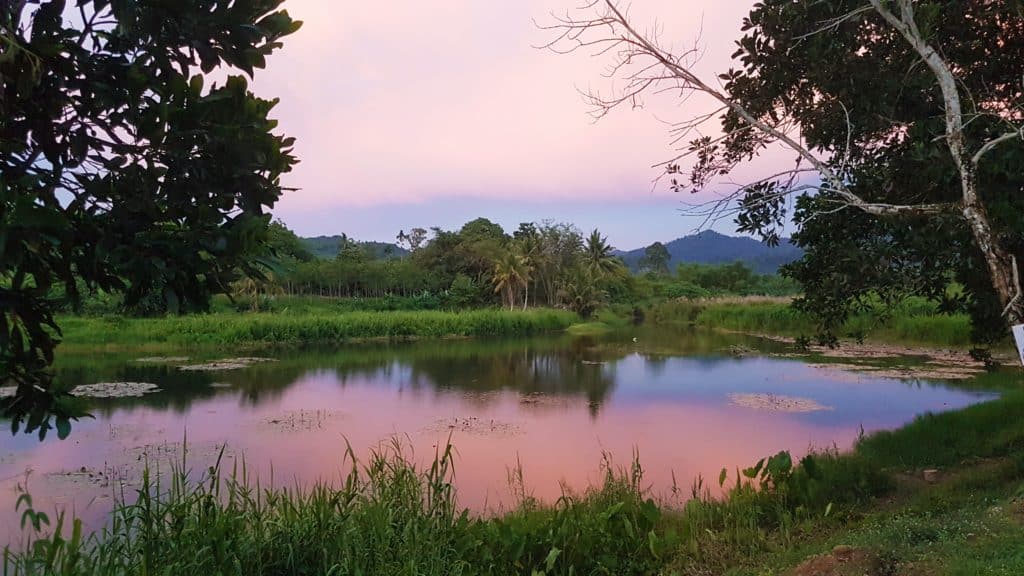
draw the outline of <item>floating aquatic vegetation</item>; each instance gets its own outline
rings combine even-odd
[[[215,371],[239,369],[247,368],[255,364],[267,362],[273,362],[277,360],[272,358],[250,357],[237,357],[218,360],[197,364],[179,366],[178,369],[189,371]]]
[[[422,429],[421,433],[436,433],[461,432],[474,435],[497,437],[517,436],[524,432],[518,424],[490,419],[483,419],[476,417],[456,417],[452,418],[439,419]]]
[[[140,397],[160,389],[156,384],[135,382],[110,382],[75,386],[70,392],[72,395],[81,397],[104,398]]]
[[[75,386],[70,392],[71,395],[82,397],[105,398],[138,397],[160,390],[157,385],[150,383],[128,382],[111,382]],[[0,398],[6,398],[15,396],[17,387],[0,387]]]
[[[966,380],[972,378],[983,372],[980,370],[976,370],[969,368],[960,368],[948,366],[946,367],[919,367],[903,368],[881,369],[868,372],[866,375],[883,378],[906,379],[960,380]]]
[[[757,354],[757,350],[743,345],[736,344],[728,346],[724,351],[730,355],[737,358],[741,358]]]
[[[297,410],[289,411],[264,419],[261,423],[278,431],[295,432],[322,430],[332,421],[342,418],[344,413],[337,411],[317,409],[319,410]]]
[[[72,486],[86,484],[105,488],[112,484],[119,485],[128,484],[127,478],[128,474],[127,470],[114,467],[104,464],[103,468],[91,468],[84,466],[74,470],[48,473],[44,476],[50,481]]]
[[[190,358],[186,356],[156,356],[152,357],[147,357],[135,359],[134,361],[140,363],[165,364],[177,364],[187,362]]]
[[[904,379],[929,379],[964,380],[972,378],[983,372],[983,369],[971,365],[957,366],[935,361],[930,361],[925,364],[894,367],[876,366],[859,364],[837,363],[808,364],[810,366],[821,369],[858,373],[866,377]]]
[[[532,392],[521,395],[519,399],[520,405],[531,408],[536,407],[542,407],[546,408],[550,407],[561,408],[565,408],[571,405],[572,401],[568,398],[561,396],[536,392]]]
[[[728,396],[731,402],[736,405],[759,410],[796,413],[833,410],[832,407],[823,405],[811,399],[807,398],[785,396],[768,393],[730,393]]]

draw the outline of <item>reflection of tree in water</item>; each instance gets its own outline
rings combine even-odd
[[[659,377],[664,374],[667,363],[668,357],[660,355],[655,355],[646,354],[642,356],[645,358],[645,367],[654,376]]]
[[[538,394],[585,399],[595,412],[607,398],[615,384],[613,365],[609,364],[589,364],[584,362],[595,362],[584,353],[571,347],[551,350],[539,350],[524,345],[520,350],[461,358],[436,357],[419,359],[410,363],[409,386],[420,389],[471,392],[515,391],[525,396]],[[474,396],[482,404],[490,401],[486,394]],[[613,360],[605,356],[604,361]]]
[[[108,416],[114,411],[136,406],[184,413],[196,402],[224,395],[239,395],[242,405],[256,405],[277,399],[309,369],[309,364],[268,362],[255,364],[245,369],[220,371],[203,371],[181,370],[174,364],[138,363],[135,356],[121,357],[119,362],[102,361],[92,364],[84,361],[66,362],[57,368],[58,381],[69,389],[77,385],[104,382],[144,382],[156,384],[160,390],[140,397],[91,400],[88,409],[90,413]],[[200,363],[206,360],[193,359],[188,363]],[[215,358],[222,358],[231,355],[220,355]]]
[[[616,385],[616,363],[632,354],[642,356],[648,369],[657,375],[669,369],[669,358],[687,356],[689,365],[709,369],[717,364],[743,362],[729,354],[729,346],[736,344],[765,351],[779,350],[780,344],[751,337],[685,328],[642,327],[614,332],[598,338],[570,338],[564,337],[340,345],[332,348],[292,349],[263,354],[277,357],[277,362],[258,363],[246,369],[222,371],[182,371],[171,365],[137,363],[135,355],[65,356],[56,367],[59,381],[65,386],[119,381],[152,382],[162,390],[142,397],[92,401],[89,408],[93,413],[108,415],[115,409],[121,410],[135,406],[184,412],[195,402],[219,397],[236,398],[245,407],[277,402],[292,385],[309,380],[334,381],[345,387],[356,383],[378,383],[401,390],[439,394],[462,393],[467,402],[494,403],[497,392],[518,392],[526,405],[541,395],[553,401],[530,403],[530,409],[551,409],[585,401],[594,415],[607,400]],[[231,357],[231,352],[213,355],[208,352],[201,358],[192,358],[189,363]],[[907,385],[934,386],[940,383],[907,381]]]
[[[123,363],[115,367],[107,365],[91,366],[84,364],[62,369],[57,372],[58,382],[69,389],[81,384],[92,384],[102,382],[143,382],[156,384],[161,390],[141,397],[113,399],[95,399],[90,401],[88,412],[108,416],[116,409],[136,405],[184,413],[195,401],[213,397],[218,391],[210,385],[217,380],[214,374],[208,373],[182,371],[172,366],[162,365],[147,365],[132,363]]]
[[[93,363],[83,358],[67,362],[59,370],[59,378],[70,387],[80,384],[123,381],[152,382],[161,388],[159,392],[140,397],[94,401],[90,408],[93,413],[109,415],[113,410],[136,406],[183,412],[194,402],[222,395],[235,395],[243,405],[254,406],[278,400],[290,386],[304,380],[330,377],[345,385],[358,381],[383,381],[426,391],[449,392],[453,391],[474,392],[516,391],[524,395],[541,394],[585,399],[595,412],[614,387],[614,373],[612,364],[596,364],[625,356],[596,350],[592,342],[560,338],[541,338],[529,340],[490,340],[354,345],[332,350],[305,350],[279,354],[276,362],[259,363],[245,369],[221,371],[182,371],[172,365],[136,363],[133,357],[109,358]],[[478,402],[491,402],[486,394],[480,394]]]

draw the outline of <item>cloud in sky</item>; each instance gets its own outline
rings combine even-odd
[[[678,206],[678,198],[663,188],[651,192],[651,182],[658,172],[650,166],[669,157],[671,150],[665,122],[709,109],[710,103],[692,99],[683,105],[667,97],[646,101],[643,110],[621,110],[594,124],[577,88],[611,89],[614,85],[600,75],[610,60],[582,54],[560,55],[534,48],[552,37],[533,23],[552,22],[549,13],[573,9],[578,0],[390,0],[386,2],[358,2],[351,0],[286,0],[284,7],[304,25],[256,76],[255,89],[261,96],[278,96],[283,100],[275,112],[283,131],[298,138],[296,150],[302,161],[285,183],[302,189],[286,195],[275,212],[300,231],[322,228],[329,214],[366,214],[383,205],[411,211],[423,203],[520,201],[526,204],[542,203],[664,201],[667,212]],[[710,76],[727,68],[742,19],[753,0],[718,1],[634,0],[631,9],[635,21],[661,27],[663,38],[676,46],[691,45],[701,30],[706,53],[699,67]]]

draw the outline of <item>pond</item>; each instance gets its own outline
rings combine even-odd
[[[789,356],[783,344],[745,336],[677,329],[639,327],[596,338],[552,338],[346,345],[327,349],[262,351],[261,356],[213,365],[206,362],[229,359],[232,354],[192,354],[192,358],[146,358],[116,353],[61,357],[58,366],[60,377],[75,384],[126,382],[156,384],[155,390],[135,387],[140,396],[91,399],[92,418],[76,423],[70,438],[0,437],[0,537],[6,544],[20,539],[15,503],[19,487],[27,487],[40,511],[60,508],[83,519],[88,528],[101,528],[117,494],[133,492],[145,461],[166,470],[170,461],[180,461],[183,443],[188,443],[187,466],[200,473],[223,451],[227,467],[244,460],[250,476],[259,475],[262,485],[292,486],[339,478],[345,471],[344,451],[349,444],[359,456],[397,437],[416,461],[429,461],[450,437],[456,451],[455,480],[460,504],[485,513],[515,504],[508,474],[519,467],[528,493],[550,502],[565,489],[579,490],[600,480],[602,456],[627,467],[636,451],[654,495],[665,494],[674,483],[686,491],[698,476],[717,479],[720,469],[747,465],[783,449],[799,455],[813,448],[849,448],[861,432],[898,427],[922,412],[955,409],[994,396],[973,386],[852,372]]]

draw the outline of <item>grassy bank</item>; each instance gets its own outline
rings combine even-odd
[[[819,330],[814,319],[792,308],[785,298],[723,298],[707,300],[674,300],[654,305],[647,317],[655,322],[671,323],[677,322],[706,327],[746,332],[792,336],[812,336]],[[864,338],[886,342],[948,347],[968,347],[971,343],[970,319],[963,314],[949,315],[937,313],[934,303],[912,299],[884,314],[861,313],[852,316],[839,332],[838,336],[848,338]]]
[[[620,471],[606,464],[604,483],[580,495],[567,494],[551,507],[531,501],[514,469],[512,486],[520,494],[521,506],[498,517],[476,517],[459,508],[452,484],[452,450],[442,451],[431,467],[418,470],[408,463],[397,446],[378,452],[335,487],[318,485],[306,490],[262,491],[237,470],[197,482],[180,471],[162,480],[149,475],[135,504],[120,506],[107,533],[85,539],[70,521],[63,527],[65,538],[41,538],[27,550],[8,553],[6,574],[420,574],[875,574],[1024,574],[1024,419],[1024,393],[1015,390],[1002,398],[953,413],[924,416],[901,430],[865,437],[850,454],[820,453],[795,463],[783,452],[747,470],[722,472],[726,495],[716,499],[702,482],[670,502],[656,502],[646,496],[640,463]],[[837,570],[799,571],[812,562],[838,565]],[[939,469],[936,483],[921,480],[921,469]]]
[[[521,336],[566,329],[579,319],[570,312],[551,310],[506,311],[498,310],[483,310],[460,312],[425,311],[363,312],[326,312],[322,310],[299,309],[294,311],[241,313],[235,312],[219,312],[210,314],[159,318],[130,318],[122,316],[64,316],[57,320],[64,333],[63,349],[123,348],[148,349],[341,342],[351,340],[502,336]]]

